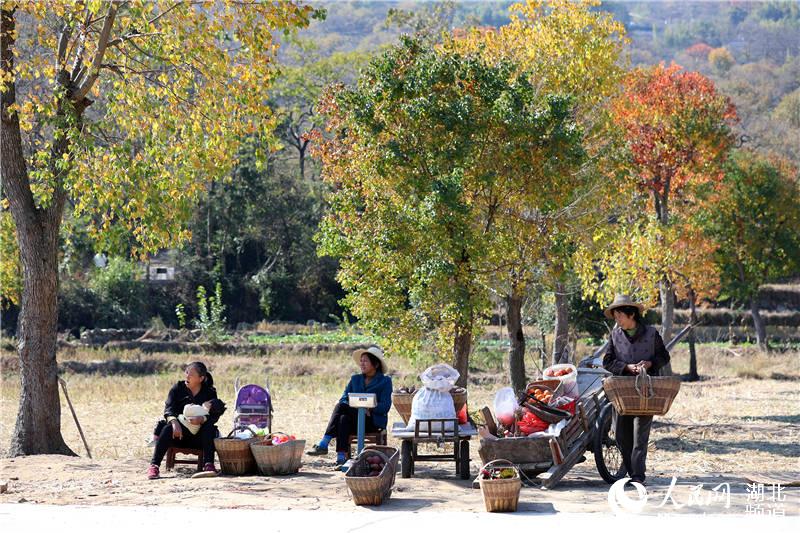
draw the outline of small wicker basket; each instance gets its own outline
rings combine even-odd
[[[356,458],[353,464],[347,471],[345,475],[346,483],[356,505],[380,505],[390,497],[396,471],[395,464],[396,460],[377,450],[365,448]],[[371,466],[366,459],[374,456],[380,457],[384,461],[384,465],[378,476],[370,476],[366,475],[371,471]],[[394,449],[395,456],[398,450]]]
[[[251,443],[251,450],[260,473],[264,475],[284,475],[297,473],[301,466],[301,460],[305,445],[306,440],[291,440],[274,446],[271,442],[264,441]],[[269,438],[276,433],[272,433]]]
[[[681,381],[678,376],[660,377],[651,377],[642,368],[636,377],[614,376],[607,378],[603,381],[603,388],[608,398],[619,414],[629,416],[661,416],[666,414],[669,410],[680,389]]]
[[[399,451],[396,447],[377,445],[368,445],[361,451],[370,450],[374,450],[383,453],[389,459],[388,461],[392,466],[394,470],[394,474],[391,485],[394,486],[396,475],[399,469]]]
[[[249,431],[254,436],[248,439],[232,438],[232,434],[239,428],[235,428],[226,438],[214,438],[215,448],[219,458],[221,470],[223,474],[236,475],[242,475],[255,472],[256,464],[250,445],[261,440],[248,428],[240,428]]]
[[[479,475],[479,482],[485,507],[487,512],[515,512],[517,508],[522,484],[518,467],[513,463],[504,459],[498,459],[485,464],[480,471],[482,472],[486,470],[490,472],[497,469],[513,468],[516,477],[505,479],[484,479],[482,474]]]
[[[392,403],[397,411],[400,415],[404,423],[407,424],[410,418],[411,412],[411,408],[414,396],[415,393],[392,393],[391,400],[392,398]]]

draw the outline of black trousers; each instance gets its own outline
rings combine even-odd
[[[336,452],[350,452],[349,437],[357,433],[357,423],[358,409],[342,403],[338,403],[335,407],[325,432],[325,435],[336,439]],[[365,432],[375,432],[379,429],[373,423],[371,417],[365,416]]]
[[[150,463],[159,466],[169,448],[174,446],[179,447],[203,449],[203,463],[213,463],[215,450],[214,443],[214,439],[217,435],[217,427],[212,423],[207,421],[201,427],[197,434],[193,434],[186,428],[182,426],[182,439],[175,439],[173,436],[172,424],[168,423],[163,427],[160,434]]]
[[[653,416],[626,416],[620,415],[615,412],[615,423],[616,440],[620,448],[623,461],[629,476],[634,480],[645,481],[647,449]]]

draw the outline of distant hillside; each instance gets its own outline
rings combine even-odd
[[[697,70],[713,79],[735,102],[741,121],[737,132],[741,142],[750,147],[774,151],[800,164],[800,152],[797,141],[800,137],[800,1],[745,2],[741,1],[707,2],[664,1],[660,2],[604,2],[602,8],[624,24],[632,41],[629,51],[632,66],[675,61],[688,69]],[[386,27],[386,19],[391,8],[424,14],[442,3],[399,1],[362,2],[310,2],[316,6],[326,7],[327,20],[316,22],[300,36],[314,41],[322,55],[358,50],[371,53],[395,41],[401,32],[410,27]],[[509,22],[508,8],[513,2],[470,2],[455,2],[452,12],[444,15],[448,27],[499,26]]]

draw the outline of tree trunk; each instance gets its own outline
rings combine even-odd
[[[661,330],[661,335],[665,345],[672,339],[672,329],[674,317],[674,294],[672,286],[668,280],[665,279],[660,282],[661,308],[662,321]],[[667,376],[672,375],[671,363],[668,363],[662,370],[662,374]]]
[[[20,397],[18,414],[9,449],[9,456],[33,454],[74,454],[64,442],[60,429],[60,404],[56,355],[57,336],[58,256],[58,239],[65,198],[65,193],[60,171],[55,171],[54,162],[60,160],[69,147],[66,133],[54,142],[50,153],[51,171],[56,178],[52,200],[46,208],[37,207],[30,186],[23,149],[18,114],[9,112],[9,107],[16,102],[15,84],[7,82],[0,99],[0,176],[16,227],[22,270],[23,285],[18,326],[18,352],[20,360]],[[13,11],[4,8],[0,13],[0,60],[3,71],[13,71],[13,55],[15,24]]]
[[[306,149],[308,145],[308,141],[301,141],[298,148],[299,156],[299,163],[300,175],[301,181],[305,182],[305,159]]]
[[[768,348],[767,338],[765,325],[762,317],[761,317],[758,305],[758,296],[756,292],[750,299],[750,308],[756,333],[757,343],[761,350],[766,351]]]
[[[690,329],[688,340],[690,356],[689,367],[689,381],[693,382],[699,380],[699,375],[697,369],[697,360],[695,344],[695,334],[694,329]],[[690,308],[690,324],[694,324],[697,322],[696,307],[696,296],[693,290],[689,290]]]
[[[462,387],[466,387],[468,381],[469,359],[472,347],[472,322],[467,323],[460,323],[456,324],[455,333],[453,344],[453,367],[458,371],[460,375],[456,385]]]
[[[527,385],[524,359],[526,346],[521,315],[522,299],[519,295],[513,294],[506,297],[506,317],[508,337],[510,342],[508,355],[510,379],[512,387],[517,394],[523,391]]]
[[[9,450],[9,456],[40,454],[65,454],[74,455],[62,438],[60,424],[61,420],[56,353],[58,307],[57,303],[58,287],[57,253],[58,249],[58,233],[56,224],[48,224],[52,229],[43,235],[29,227],[18,227],[18,236],[23,267],[23,289],[18,333],[21,380],[21,390],[18,415]]]
[[[553,349],[552,360],[554,364],[568,363],[569,356],[567,349],[568,344],[569,314],[568,296],[562,283],[556,284],[555,295],[555,302],[556,314]]]

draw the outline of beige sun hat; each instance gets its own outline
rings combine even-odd
[[[374,356],[380,360],[381,364],[381,371],[384,375],[388,374],[389,368],[385,359],[384,354],[382,349],[377,346],[371,346],[366,349],[358,349],[352,352],[352,356],[357,365],[360,365],[361,357],[364,354],[369,354]]]
[[[645,307],[643,304],[633,301],[629,295],[625,294],[616,294],[614,301],[604,310],[604,315],[608,318],[613,320],[613,316],[612,311],[617,308],[627,306],[639,308],[640,314],[644,314]]]

